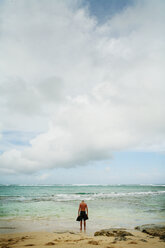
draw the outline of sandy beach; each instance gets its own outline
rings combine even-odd
[[[100,247],[104,248],[133,247],[140,247],[157,248],[165,247],[165,238],[164,207],[164,194],[165,186],[144,186],[140,185],[102,186],[58,186],[1,186],[1,193],[2,217],[0,221],[0,248],[19,248],[31,246],[38,247],[81,247]],[[89,219],[87,222],[87,231],[80,233],[79,228],[80,223],[76,221],[78,205],[82,195],[88,204],[89,212]]]
[[[90,234],[75,232],[63,232],[65,233],[59,232],[27,232],[7,234],[0,234],[0,248],[11,248],[33,247],[37,248],[48,247],[59,247],[63,248],[68,247],[89,247],[112,248],[117,248],[121,247],[123,248],[130,247],[143,248],[141,247],[152,248],[165,248],[165,243],[158,237],[153,237],[147,234],[141,232],[137,230],[127,230],[134,236],[127,236],[126,241],[120,241],[113,237],[99,236],[95,236]]]

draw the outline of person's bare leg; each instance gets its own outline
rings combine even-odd
[[[82,231],[82,219],[80,222],[80,231]]]
[[[86,231],[86,221],[84,219],[84,231]]]

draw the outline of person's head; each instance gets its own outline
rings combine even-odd
[[[81,201],[84,202],[84,200]]]

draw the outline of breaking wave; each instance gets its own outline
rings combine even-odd
[[[32,202],[51,201],[57,202],[74,201],[80,201],[82,198],[87,201],[97,200],[102,199],[106,200],[107,199],[114,198],[137,197],[143,197],[148,196],[165,194],[165,191],[149,191],[147,192],[131,192],[123,193],[119,192],[103,193],[86,193],[82,192],[71,194],[73,193],[67,194],[56,194],[45,196],[20,196],[16,196],[18,195],[13,196],[7,195],[9,196],[2,195],[0,196],[0,200],[3,201],[7,201],[28,202]]]

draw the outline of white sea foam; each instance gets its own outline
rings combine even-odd
[[[21,187],[75,187],[73,186],[78,187],[88,187],[93,186],[100,187],[98,186],[106,187],[110,186],[111,187],[119,187],[124,186],[129,187],[133,186],[134,187],[138,186],[147,187],[151,186],[152,187],[165,187],[165,184],[0,184],[0,187],[6,186],[7,187],[14,187],[12,186]]]
[[[35,197],[30,196],[24,197],[26,196],[2,196],[1,195],[0,200],[10,201],[25,202],[38,202],[49,201],[60,202],[79,201],[83,198],[85,201],[89,201],[105,199],[116,198],[123,198],[128,197],[126,198],[142,197],[152,195],[156,195],[165,194],[165,191],[154,191],[156,192],[150,191],[146,191],[148,192],[136,192],[118,193],[114,192],[108,193],[95,193],[77,194],[79,193],[73,194],[56,194],[48,196],[33,196]]]

